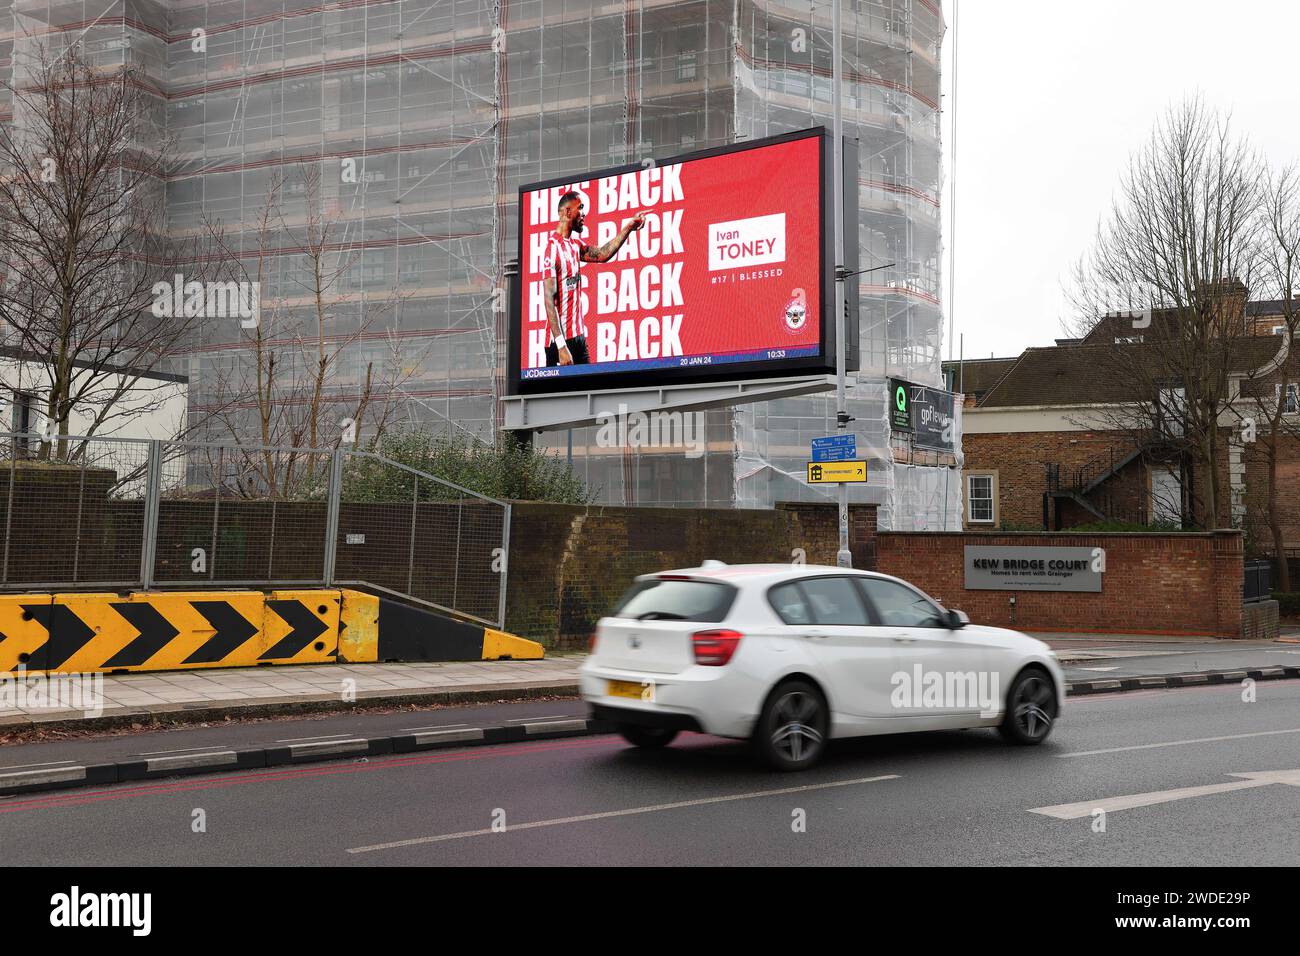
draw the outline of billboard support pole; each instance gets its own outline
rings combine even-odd
[[[851,418],[846,411],[846,336],[844,303],[846,271],[844,264],[843,155],[842,93],[842,0],[832,0],[833,35],[832,78],[833,125],[832,134],[833,143],[834,223],[836,358],[836,417],[837,433],[844,433]],[[837,567],[852,567],[852,556],[849,548],[848,485],[841,482],[838,487],[838,521],[839,541],[837,555]]]

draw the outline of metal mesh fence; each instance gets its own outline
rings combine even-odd
[[[0,435],[0,590],[97,586],[127,587],[289,586],[349,584],[380,590],[500,626],[503,622],[510,506],[371,453],[105,438],[41,440],[40,435]]]
[[[343,459],[337,542],[337,575],[340,580],[364,580],[369,584],[492,623],[501,623],[506,553],[508,546],[508,505],[370,453],[347,452]]]
[[[129,585],[140,580],[144,542],[149,442],[103,438],[81,439],[57,436],[47,441],[41,435],[0,435],[0,528],[4,539],[0,564],[0,588],[20,588],[34,585],[87,586]]]
[[[153,581],[159,585],[254,584],[265,582],[305,584],[324,583],[327,505],[332,454],[328,451],[195,443],[165,442],[159,447],[168,471],[183,477],[161,491]]]

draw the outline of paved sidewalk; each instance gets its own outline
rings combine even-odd
[[[295,705],[345,705],[351,697],[357,701],[452,702],[508,697],[536,696],[545,692],[572,693],[581,657],[564,656],[535,661],[506,661],[305,665],[258,668],[231,668],[104,675],[102,679],[103,710],[98,714],[88,714],[78,707],[55,708],[14,699],[29,706],[0,709],[0,728],[95,718],[127,718],[186,712],[259,711],[277,707],[287,709]]]
[[[55,723],[157,721],[217,719],[226,716],[279,714],[349,708],[351,703],[461,703],[551,695],[570,696],[576,694],[577,672],[584,655],[576,654],[531,661],[346,664],[214,669],[106,675],[102,678],[102,712],[88,713],[80,707],[54,707],[13,699],[18,706],[0,710],[0,731]],[[1300,645],[1279,642],[1204,640],[1116,635],[1034,634],[1057,649],[1069,681],[1087,681],[1300,665]]]

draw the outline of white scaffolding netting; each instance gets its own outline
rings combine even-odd
[[[309,161],[323,170],[320,207],[349,266],[329,302],[329,336],[347,341],[333,385],[344,398],[364,386],[367,369],[401,349],[402,383],[382,399],[397,403],[394,419],[486,442],[502,424],[498,400],[504,387],[505,315],[493,306],[517,240],[512,198],[520,184],[831,123],[832,4],[826,0],[797,5],[771,0],[421,0],[296,7],[269,0],[175,4],[98,0],[90,5],[0,0],[0,25],[13,24],[7,54],[16,61],[25,43],[79,40],[97,63],[129,65],[158,90],[158,116],[176,142],[176,171],[167,184],[167,229],[175,236],[195,235],[205,214],[228,224],[230,241],[255,249],[254,221],[269,182]],[[852,501],[876,503],[881,524],[952,522],[956,509],[928,504],[942,486],[948,506],[961,498],[937,456],[901,449],[887,431],[885,393],[889,377],[940,385],[940,47],[945,27],[938,0],[843,0],[844,127],[858,143],[858,223],[850,235],[862,270],[893,264],[858,280],[861,367],[848,391],[860,453],[873,464],[869,483],[851,490]],[[833,396],[822,395],[699,413],[689,447],[610,447],[593,428],[546,434],[538,443],[570,461],[603,502],[638,505],[770,507],[783,500],[831,500],[802,481],[811,437],[833,434]],[[250,353],[229,324],[204,323],[187,358],[192,414],[222,402],[216,384]],[[302,257],[285,244],[270,266],[262,302],[291,318],[301,312]],[[397,290],[401,302],[370,326],[362,303]],[[306,198],[285,188],[285,221],[297,224],[308,211]],[[206,46],[166,41],[199,28],[209,30]],[[355,176],[340,175],[344,159],[355,164]]]

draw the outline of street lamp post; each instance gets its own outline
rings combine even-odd
[[[836,425],[838,433],[843,434],[853,419],[846,410],[846,334],[845,281],[852,276],[865,274],[893,267],[893,262],[870,268],[851,272],[844,266],[845,238],[845,215],[843,195],[843,129],[841,108],[842,66],[842,0],[832,0],[833,30],[832,86],[833,106],[833,146],[835,293],[836,361]],[[850,567],[852,558],[849,546],[848,487],[845,482],[838,485],[838,517],[839,539],[837,562],[838,567]],[[851,241],[857,242],[856,228]]]
[[[842,80],[842,0],[832,0],[833,37],[832,66],[833,143],[834,223],[836,354],[836,433],[843,434],[851,418],[846,411],[846,354],[845,329],[844,246],[843,173]],[[851,567],[851,553],[849,548],[848,499],[848,484],[840,483],[838,487],[838,520],[839,540],[837,556],[837,567]]]

